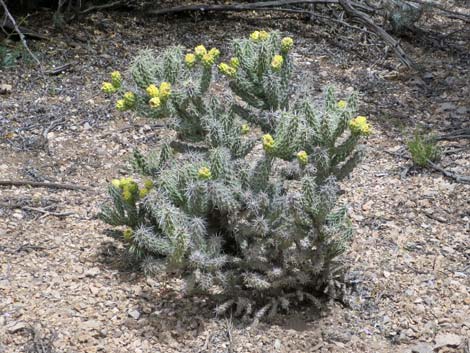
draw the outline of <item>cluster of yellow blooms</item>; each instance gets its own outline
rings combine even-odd
[[[236,75],[237,71],[237,67],[235,67],[230,64],[224,63],[222,63],[218,65],[218,68],[221,73],[231,78],[234,78]]]
[[[102,86],[101,88],[104,93],[110,94],[114,93],[121,87],[122,81],[122,76],[120,72],[118,71],[113,71],[111,74],[111,82],[103,82]]]
[[[265,31],[255,31],[250,34],[250,39],[254,42],[259,42],[267,40],[269,37],[269,33]]]
[[[274,148],[275,141],[274,141],[273,137],[269,134],[265,134],[262,138],[262,143],[263,147],[266,152],[271,152]]]
[[[130,241],[132,238],[133,234],[133,230],[131,228],[127,228],[123,233],[123,236],[126,241]]]
[[[308,161],[308,154],[304,151],[299,151],[297,154],[297,158],[300,165],[304,166],[307,165]]]
[[[250,126],[247,124],[242,124],[241,129],[241,133],[244,135],[248,134],[250,131]]]
[[[149,104],[151,108],[159,108],[161,105],[163,103],[170,97],[171,93],[171,84],[167,82],[162,82],[159,88],[155,85],[153,84],[149,85],[146,89],[147,95],[150,97]]]
[[[211,48],[213,49],[207,50],[203,45],[199,45],[194,49],[194,53],[190,53],[186,54],[185,58],[185,62],[186,66],[190,68],[194,67],[197,61],[200,60],[205,67],[209,68],[213,66],[220,55],[220,51],[216,48]]]
[[[342,110],[346,109],[347,105],[347,102],[343,100],[341,100],[337,102],[337,107]]]
[[[284,62],[284,58],[280,55],[275,55],[272,60],[271,62],[271,66],[274,71],[278,71],[281,69]]]
[[[284,37],[281,41],[281,50],[283,53],[287,53],[293,48],[294,42],[292,38],[290,37]]]
[[[212,178],[212,175],[210,169],[206,167],[203,167],[198,170],[198,178],[201,180],[208,180]]]
[[[127,202],[131,203],[135,202],[138,198],[144,198],[149,192],[153,186],[153,182],[150,180],[145,180],[143,188],[139,190],[138,184],[131,178],[122,178],[120,179],[116,179],[112,180],[112,185],[116,188],[121,190],[123,199]]]
[[[353,134],[364,135],[370,135],[372,132],[371,126],[367,123],[367,118],[364,116],[357,116],[357,117],[349,121],[349,127],[351,131]]]

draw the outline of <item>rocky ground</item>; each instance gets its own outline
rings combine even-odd
[[[270,17],[254,18],[241,14],[222,17],[147,19],[115,13],[98,13],[61,31],[42,25],[52,41],[31,44],[47,68],[72,63],[61,75],[42,77],[35,67],[23,65],[0,71],[0,84],[11,84],[12,90],[0,96],[0,179],[59,182],[87,186],[88,191],[21,187],[0,187],[0,352],[189,352],[420,352],[470,352],[470,186],[456,182],[436,171],[413,168],[404,146],[406,137],[417,124],[440,135],[470,126],[470,52],[468,27],[444,42],[426,40],[403,43],[424,70],[419,74],[404,70],[391,55],[383,56],[382,48],[347,29],[331,29],[294,19],[279,21]],[[367,142],[367,157],[344,185],[343,202],[348,205],[356,231],[347,259],[350,283],[354,285],[345,305],[333,302],[325,312],[304,309],[277,317],[274,321],[249,328],[231,317],[216,318],[209,299],[185,297],[177,279],[147,278],[126,268],[121,261],[122,245],[106,235],[109,228],[95,217],[106,196],[106,185],[112,178],[129,174],[128,161],[133,148],[152,149],[166,132],[158,122],[116,112],[99,90],[100,84],[113,68],[123,71],[139,47],[164,47],[176,43],[190,48],[201,43],[222,48],[231,36],[245,35],[258,28],[282,30],[296,38],[296,60],[308,72],[313,88],[332,84],[345,91],[358,90],[362,99],[361,114],[369,116],[376,132]],[[445,152],[439,165],[457,174],[470,175],[469,139],[452,139],[439,142]],[[47,21],[41,13],[36,20]]]

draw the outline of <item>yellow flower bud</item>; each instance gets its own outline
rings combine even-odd
[[[280,55],[275,55],[272,60],[271,65],[272,69],[275,71],[279,71],[282,67],[284,60],[282,56]]]
[[[249,133],[250,129],[250,126],[247,124],[243,124],[241,127],[241,131],[243,135],[244,133],[244,135]]]
[[[225,75],[232,78],[236,76],[237,69],[235,67],[231,66],[226,63],[220,63],[218,67],[220,72]]]
[[[349,121],[349,127],[350,129],[353,134],[364,135],[370,135],[372,132],[371,126],[367,123],[367,118],[364,116],[357,116],[357,117]]]
[[[167,82],[162,82],[160,85],[160,98],[163,102],[164,101],[171,95],[171,84]]]
[[[250,39],[254,42],[258,42],[260,39],[260,33],[259,31],[255,31],[250,34]]]
[[[144,181],[144,187],[148,189],[154,188],[153,187],[154,185],[152,180],[148,179]]]
[[[161,105],[161,101],[159,97],[154,97],[149,100],[149,104],[151,108],[159,108]]]
[[[203,167],[198,170],[198,178],[201,180],[207,180],[211,179],[212,175],[210,169],[206,167]]]
[[[116,188],[120,188],[121,186],[120,180],[118,179],[113,179],[111,183],[112,183],[112,185]]]
[[[121,86],[122,82],[122,76],[120,72],[118,71],[113,71],[111,74],[112,85],[116,88],[118,88]]]
[[[113,86],[113,84],[109,82],[103,82],[101,89],[104,93],[111,94],[116,92],[117,90],[117,88]]]
[[[292,48],[294,44],[294,42],[292,38],[290,37],[284,37],[281,41],[281,50],[284,54],[285,53],[289,52]]]
[[[208,53],[206,53],[202,58],[201,60],[203,64],[206,68],[210,68],[215,62],[215,58]]]
[[[143,198],[148,195],[148,194],[150,190],[146,188],[143,188],[139,190],[139,197],[142,198]]]
[[[124,95],[124,101],[127,108],[131,108],[135,105],[136,101],[136,97],[134,93],[132,92],[126,92]]]
[[[236,57],[232,57],[230,60],[230,65],[235,68],[238,68],[240,64],[240,62],[238,58]]]
[[[260,41],[264,41],[268,39],[269,37],[269,33],[265,31],[260,31],[259,34],[259,39]]]
[[[123,233],[123,236],[126,241],[130,241],[132,238],[133,234],[133,230],[131,228],[127,228]]]
[[[146,89],[147,94],[152,98],[157,97],[159,97],[160,92],[158,88],[154,84],[150,84]]]
[[[266,152],[270,152],[273,150],[275,142],[273,138],[270,134],[265,134],[264,136],[263,134],[262,141],[263,147]]]
[[[126,104],[124,100],[125,99],[120,99],[117,101],[115,106],[118,111],[125,111],[127,108]]]
[[[132,202],[134,198],[133,197],[132,193],[129,189],[125,189],[124,191],[123,189],[122,195],[123,199],[127,202]]]
[[[205,49],[204,45],[199,45],[195,47],[194,52],[197,58],[200,59],[207,53],[206,47]]]
[[[341,100],[337,102],[337,106],[338,108],[343,110],[344,109],[347,107],[347,102],[343,100]]]
[[[214,60],[218,59],[220,55],[220,50],[216,48],[211,48],[208,53],[208,54],[214,58]]]
[[[299,151],[297,154],[297,158],[299,162],[300,165],[305,166],[308,162],[308,154],[304,151]]]
[[[196,61],[196,56],[194,54],[190,53],[187,53],[185,57],[185,63],[187,67],[191,68],[195,65]]]

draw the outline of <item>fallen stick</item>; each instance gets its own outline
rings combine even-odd
[[[358,9],[365,11],[372,11],[373,9],[367,6],[352,2],[349,0],[280,0],[276,1],[268,1],[245,4],[236,4],[220,5],[222,4],[208,5],[202,4],[178,6],[166,9],[150,10],[146,11],[147,14],[156,16],[161,15],[167,15],[188,12],[212,12],[216,11],[237,12],[254,10],[261,11],[281,11],[283,6],[289,5],[308,4],[333,4],[340,5],[349,16],[370,29],[375,34],[379,37],[386,43],[391,46],[400,61],[410,68],[415,68],[415,64],[411,58],[405,52],[398,41],[396,40],[382,28],[376,24],[370,17],[363,12],[359,11]],[[292,9],[286,9],[285,12],[293,12]]]
[[[192,12],[199,11],[197,12],[213,11],[238,12],[261,9],[262,10],[267,10],[271,7],[276,7],[288,5],[307,4],[338,4],[338,0],[305,0],[301,1],[297,0],[281,0],[277,1],[268,1],[245,4],[233,4],[223,5],[217,4],[209,5],[205,4],[185,5],[165,9],[151,10],[146,11],[147,14],[158,16],[159,15],[166,15],[187,12]]]
[[[428,164],[434,169],[440,172],[446,176],[460,183],[469,184],[470,184],[470,176],[463,176],[449,171],[443,168],[429,160],[428,159]]]
[[[339,0],[340,5],[344,8],[345,12],[351,17],[356,19],[359,22],[365,25],[373,32],[379,36],[385,42],[391,46],[395,53],[398,57],[407,67],[412,68],[416,66],[412,59],[408,56],[402,48],[397,40],[396,40],[382,28],[376,24],[374,22],[370,17],[354,8],[350,0]]]
[[[14,18],[8,9],[8,8],[4,0],[0,0],[0,3],[4,9],[5,15],[10,21],[16,33],[18,34],[23,45],[28,52],[31,57],[35,60],[37,64],[40,68],[41,72],[43,72],[43,69],[40,61],[39,60],[30,49],[26,41],[25,35],[23,33],[19,28]]]
[[[89,188],[83,186],[77,185],[59,183],[41,182],[27,181],[5,180],[0,180],[0,186],[21,186],[42,187],[56,189],[80,190],[89,190]]]

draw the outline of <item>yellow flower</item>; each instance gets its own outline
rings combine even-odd
[[[364,116],[357,116],[357,117],[349,121],[349,127],[352,133],[355,134],[364,135],[368,135],[372,133],[372,131],[371,127],[367,122],[367,118]]]
[[[139,196],[140,198],[144,198],[148,194],[150,190],[146,188],[143,188],[139,190]]]
[[[236,76],[237,69],[234,67],[226,63],[220,63],[218,67],[220,72],[225,75],[232,78]]]
[[[164,101],[165,100],[170,96],[171,92],[171,84],[167,82],[162,82],[160,85],[160,99]]]
[[[266,152],[270,152],[273,150],[275,142],[273,138],[270,134],[265,134],[264,136],[263,134],[262,141],[263,147]]]
[[[255,31],[250,34],[250,39],[255,42],[258,42],[260,39],[260,33],[259,31]]]
[[[265,31],[260,31],[259,34],[259,39],[260,41],[264,41],[264,40],[268,39],[269,35],[269,33]]]
[[[290,37],[284,37],[281,41],[281,50],[284,54],[285,53],[289,52],[292,48],[294,44],[294,42],[292,38]]]
[[[214,58],[214,60],[218,59],[218,58],[220,55],[220,50],[216,48],[211,48],[208,53],[210,55]]]
[[[282,56],[280,55],[275,55],[272,60],[271,65],[272,69],[275,71],[279,71],[282,67],[284,60]]]
[[[190,53],[188,53],[187,55],[186,53],[185,60],[186,66],[190,68],[194,66],[196,61],[196,56],[194,54]]]
[[[236,57],[232,57],[230,60],[230,65],[235,68],[238,68],[240,64],[240,62],[238,58]]]
[[[148,179],[144,181],[144,187],[148,189],[154,188],[153,187],[154,185],[152,180]]]
[[[344,109],[347,107],[347,102],[343,100],[341,100],[337,102],[337,106],[338,108],[343,110]]]
[[[204,56],[207,52],[206,48],[202,45],[199,45],[195,47],[194,52],[197,58],[200,59]]]
[[[116,92],[117,90],[117,88],[113,86],[113,84],[109,82],[103,82],[101,89],[104,93],[111,94]]]
[[[133,234],[133,230],[131,228],[127,228],[123,233],[123,236],[126,241],[130,241],[132,238]]]
[[[150,84],[146,89],[147,94],[152,98],[157,97],[159,97],[160,92],[158,88],[154,84]]]
[[[241,127],[241,131],[243,135],[244,133],[244,135],[249,133],[250,129],[250,128],[248,124],[243,124]]]
[[[134,93],[132,92],[126,92],[124,95],[124,101],[127,108],[131,108],[135,105],[136,101],[136,98]]]
[[[297,154],[297,158],[299,162],[299,164],[305,166],[308,162],[308,154],[304,151],[299,151]]]
[[[159,97],[154,97],[149,100],[149,104],[151,108],[159,108],[161,105],[161,101]]]
[[[211,55],[208,53],[207,53],[203,55],[202,60],[203,65],[207,68],[210,68],[215,62],[215,58]]]
[[[125,111],[127,108],[126,104],[124,100],[125,99],[120,99],[117,101],[115,106],[118,111]]]
[[[198,170],[198,178],[202,180],[207,180],[211,179],[212,175],[210,169],[206,167],[203,167]]]
[[[120,188],[121,184],[119,179],[113,179],[111,183],[112,183],[112,185],[116,188]]]
[[[122,195],[123,199],[127,202],[131,202],[133,201],[133,197],[132,193],[129,189],[125,189],[124,191],[123,189]]]
[[[112,85],[116,88],[118,88],[121,86],[122,80],[122,76],[120,72],[118,71],[113,71],[111,74]]]

